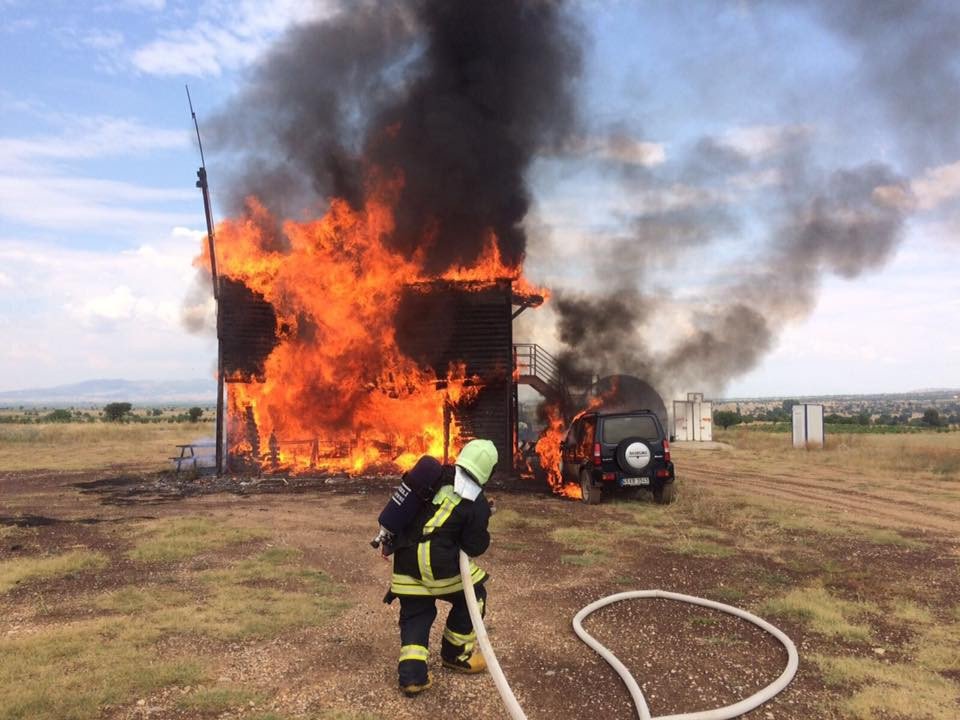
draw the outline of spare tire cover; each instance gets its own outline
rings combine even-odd
[[[618,464],[623,472],[630,474],[636,474],[641,472],[650,464],[652,453],[648,444],[639,438],[627,438],[618,445],[616,453]]]

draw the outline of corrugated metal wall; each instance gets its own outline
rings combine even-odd
[[[225,376],[227,382],[238,382],[263,381],[264,362],[276,344],[277,320],[273,307],[261,295],[250,290],[243,283],[222,276],[220,290],[220,330]]]
[[[402,351],[416,361],[431,367],[439,377],[445,377],[451,363],[465,362],[467,375],[479,375],[484,385],[475,402],[454,413],[463,435],[469,438],[482,437],[494,441],[500,457],[499,470],[509,470],[512,462],[513,435],[511,413],[512,373],[513,369],[511,283],[507,281],[485,286],[468,283],[439,281],[412,286],[401,302],[397,316],[397,343]]]

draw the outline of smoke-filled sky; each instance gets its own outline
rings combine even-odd
[[[203,233],[202,209],[193,174],[199,163],[182,85],[189,82],[204,129],[216,213],[234,212],[243,193],[255,190],[282,212],[296,214],[332,193],[357,193],[357,153],[406,168],[410,188],[393,244],[402,251],[437,214],[444,218],[431,262],[440,267],[467,252],[452,239],[469,237],[480,220],[497,227],[507,257],[526,255],[527,274],[556,291],[550,307],[525,314],[517,332],[598,371],[643,373],[668,394],[695,389],[725,397],[895,391],[960,385],[960,281],[956,272],[960,233],[960,10],[951,2],[596,2],[543,5],[522,17],[483,11],[465,21],[444,2],[372,3],[137,0],[77,4],[0,2],[0,321],[9,339],[0,349],[0,391],[98,378],[169,379],[211,375],[215,356],[213,339],[184,330],[184,298],[198,291],[191,262]]]

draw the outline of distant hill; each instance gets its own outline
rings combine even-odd
[[[130,402],[134,404],[182,404],[187,403],[214,404],[216,399],[216,382],[212,379],[201,379],[162,381],[134,381],[119,379],[97,379],[67,385],[11,391],[0,391],[0,405],[40,405],[57,406],[85,404],[99,405],[111,402]]]

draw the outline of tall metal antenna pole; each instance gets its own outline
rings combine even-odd
[[[216,456],[216,473],[218,477],[223,473],[224,445],[224,388],[220,301],[220,283],[217,266],[213,218],[201,138],[197,119],[189,92],[189,87],[185,85],[190,111],[195,127],[201,159],[201,165],[197,172],[196,186],[201,189],[203,199],[207,230],[208,247],[210,259],[213,293],[216,306],[217,363]]]

